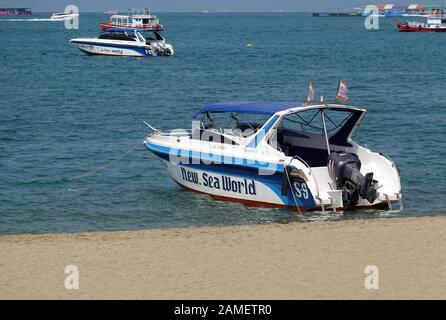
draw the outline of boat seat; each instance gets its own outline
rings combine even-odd
[[[238,129],[242,131],[242,132],[246,130],[253,130],[254,128],[254,132],[262,125],[261,123],[247,122],[237,122],[235,128],[233,129]]]

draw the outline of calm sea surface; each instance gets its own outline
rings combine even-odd
[[[182,191],[168,176],[160,162],[142,146],[142,139],[149,133],[142,120],[162,129],[189,127],[191,114],[205,102],[233,100],[280,100],[301,102],[306,97],[308,79],[314,79],[316,95],[334,96],[339,77],[346,79],[349,85],[352,104],[367,108],[368,112],[355,140],[391,157],[401,167],[405,210],[401,212],[372,211],[340,215],[305,214],[307,220],[374,218],[444,214],[446,187],[445,161],[446,157],[446,95],[445,89],[446,34],[402,34],[395,31],[393,18],[382,19],[379,31],[366,31],[362,18],[314,18],[307,14],[159,14],[167,41],[174,46],[176,55],[172,57],[140,58],[89,57],[67,42],[70,38],[97,35],[101,14],[81,14],[79,30],[65,30],[63,22],[25,21],[0,21],[0,234],[140,229],[166,227],[284,222],[298,220],[297,214],[289,210],[248,208],[237,204],[213,201],[207,196]],[[69,179],[107,166],[101,171],[76,179]],[[32,18],[47,18],[50,14],[35,14]]]

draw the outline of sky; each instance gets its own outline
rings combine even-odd
[[[62,11],[66,5],[72,4],[77,6],[80,12],[102,12],[108,10],[118,10],[124,12],[129,8],[149,8],[154,12],[191,12],[205,10],[212,12],[275,12],[279,11],[290,12],[306,12],[323,10],[330,11],[343,10],[369,4],[383,3],[384,1],[338,0],[233,0],[130,0],[126,1],[112,0],[72,0],[68,1],[62,0],[0,0],[0,7],[18,7],[22,6],[31,7],[34,12],[43,11],[47,12]],[[390,3],[407,4],[418,2],[415,0],[409,1],[399,0]],[[437,1],[428,1],[429,4],[446,4],[446,1]]]

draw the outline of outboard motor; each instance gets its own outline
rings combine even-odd
[[[172,45],[163,43],[161,42],[153,42],[150,44],[154,56],[170,56],[174,54],[174,51]]]
[[[361,162],[358,156],[352,153],[332,152],[328,157],[328,170],[331,177],[336,183],[336,188],[343,191],[343,201],[347,208],[352,208],[359,202],[360,197],[366,199],[372,204],[380,194],[377,192],[378,182],[373,179],[373,173],[367,173],[364,177],[360,172]]]

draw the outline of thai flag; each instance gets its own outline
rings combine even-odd
[[[348,99],[348,89],[345,81],[344,80],[340,80],[337,92],[336,99],[344,101],[347,101]]]
[[[307,100],[307,102],[313,101],[314,97],[314,93],[313,82],[314,81],[310,80],[309,85]]]

